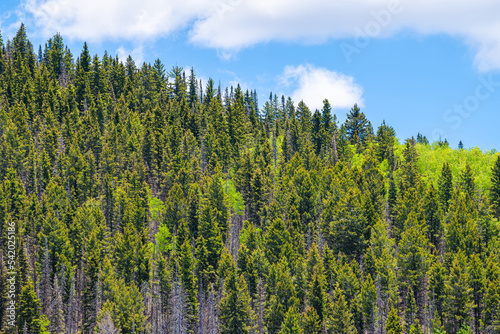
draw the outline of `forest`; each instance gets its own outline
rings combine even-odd
[[[347,334],[500,333],[500,153],[476,148],[453,147],[445,140],[431,143],[421,134],[400,141],[393,127],[384,122],[375,128],[356,104],[341,123],[325,98],[322,110],[311,110],[304,102],[271,93],[265,101],[259,101],[256,91],[218,85],[211,79],[202,83],[192,70],[175,66],[168,70],[159,59],[152,64],[136,64],[130,56],[124,61],[107,53],[92,56],[86,43],[78,55],[73,55],[58,33],[35,51],[22,24],[13,40],[0,41],[0,333],[170,333]]]

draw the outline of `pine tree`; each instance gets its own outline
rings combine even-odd
[[[433,185],[431,184],[426,194],[422,205],[423,211],[425,215],[425,222],[427,226],[428,230],[428,236],[430,241],[438,250],[443,236],[443,228],[441,220],[442,213],[439,207],[438,197]]]
[[[233,157],[238,157],[240,153],[246,131],[245,115],[243,94],[240,86],[238,83],[234,95],[234,101],[229,105],[227,109],[228,131],[233,152]]]
[[[330,316],[327,321],[326,327],[328,331],[332,333],[347,334],[353,334],[357,333],[354,323],[352,315],[349,310],[349,308],[342,292],[338,287],[334,292],[334,299],[332,309]]]
[[[375,329],[376,318],[378,311],[376,305],[377,293],[376,288],[370,274],[368,274],[361,288],[361,305],[363,317],[363,321],[364,325],[363,328],[367,329],[369,333],[374,333]]]
[[[208,204],[213,210],[214,221],[216,222],[220,230],[223,240],[226,240],[226,236],[228,232],[229,228],[229,204],[227,196],[225,190],[224,190],[227,185],[225,186],[222,178],[222,174],[219,169],[215,173],[214,177],[208,180]]]
[[[175,269],[176,271],[176,278],[180,281],[182,290],[177,286],[175,286],[178,292],[178,297],[180,298],[179,303],[185,303],[186,313],[184,321],[187,323],[187,327],[190,332],[194,330],[199,308],[199,304],[197,298],[197,280],[194,274],[195,265],[193,257],[192,249],[190,240],[185,240],[184,242],[180,247],[178,258]]]
[[[295,307],[293,306],[289,308],[289,309],[285,316],[285,319],[281,327],[279,334],[304,334],[303,330],[300,326],[300,316]]]
[[[314,150],[317,156],[321,156],[320,155],[322,151],[323,145],[324,134],[322,130],[322,125],[321,123],[322,121],[320,112],[316,109],[316,110],[313,115],[312,124],[312,132],[311,134]]]
[[[401,273],[403,278],[408,281],[415,290],[420,291],[421,285],[421,281],[425,276],[429,263],[430,256],[428,239],[426,237],[426,232],[425,228],[414,213],[410,213],[405,224],[405,229],[402,234],[399,246],[398,262],[401,269]]]
[[[250,297],[248,291],[247,285],[242,275],[238,277],[236,270],[233,270],[229,275],[224,285],[224,290],[219,304],[221,332],[223,334],[233,334],[250,333],[254,325],[254,315],[250,305]]]
[[[335,120],[332,116],[332,111],[331,106],[327,98],[326,100],[323,100],[323,107],[321,111],[321,121],[323,128],[323,133],[324,139],[326,144],[330,143],[332,134],[336,132],[337,125],[336,122],[336,117]]]
[[[462,251],[464,254],[469,255],[475,252],[479,252],[480,242],[479,236],[476,230],[474,218],[474,209],[466,202],[466,198],[460,196],[450,209],[452,215],[446,231],[445,240],[447,250],[454,252]]]
[[[453,257],[448,278],[445,282],[445,292],[446,298],[444,304],[445,326],[449,332],[457,332],[463,325],[467,324],[470,319],[470,311],[474,306],[472,299],[472,289],[470,286],[470,279],[467,270],[466,258],[463,253],[459,252]]]
[[[386,324],[386,330],[387,334],[403,334],[403,329],[401,323],[400,317],[398,316],[396,308],[395,310],[393,307],[389,313],[388,318]]]
[[[435,312],[434,312],[438,317],[442,317],[443,315],[445,295],[445,282],[447,278],[446,270],[443,266],[439,259],[436,259],[430,267],[428,274],[429,280],[429,294],[428,298]]]
[[[281,218],[276,218],[268,228],[264,236],[264,247],[266,254],[267,258],[270,263],[275,263],[280,259],[284,249],[285,245],[290,242],[290,235],[286,228],[284,223]]]
[[[187,204],[181,186],[176,182],[171,189],[168,197],[165,202],[165,223],[168,228],[175,234],[181,222],[185,219],[186,215]]]
[[[396,139],[395,134],[395,130],[390,126],[386,125],[385,119],[377,130],[377,135],[376,133],[375,141],[377,142],[377,146],[376,151],[379,161],[390,158],[389,154],[393,148]]]
[[[464,170],[460,173],[460,181],[462,190],[467,194],[470,199],[474,199],[475,192],[475,188],[474,177],[473,172],[469,164],[466,164],[466,166]]]
[[[423,334],[423,332],[418,319],[416,319],[414,324],[411,325],[409,330],[409,334]]]
[[[31,333],[47,333],[46,328],[48,321],[45,315],[40,315],[40,301],[37,297],[31,280],[29,280],[27,284],[22,288],[21,293],[19,297],[19,314],[16,322],[19,328],[26,328],[27,331]]]
[[[200,223],[198,233],[199,237],[196,241],[196,254],[199,259],[198,267],[204,277],[206,277],[212,283],[215,279],[214,273],[217,269],[217,265],[221,255],[224,246],[221,233],[217,221],[215,220],[216,216],[216,211],[207,203],[203,203],[202,212],[200,218]],[[204,284],[208,284],[208,282],[204,282]]]
[[[308,306],[305,310],[303,317],[303,322],[304,334],[318,334],[321,332],[322,328],[322,324],[320,319],[314,308],[310,306]]]
[[[410,286],[407,292],[406,300],[405,317],[405,330],[406,332],[410,332],[413,326],[414,329],[415,323],[416,322],[418,322],[417,313],[418,313],[418,309],[416,303],[413,289]]]
[[[480,328],[482,319],[482,315],[485,278],[485,271],[483,267],[483,263],[480,257],[476,254],[472,254],[469,261],[469,265],[468,272],[470,276],[470,285],[472,289],[472,301],[474,304],[473,310],[474,318],[474,323],[475,333],[479,333]]]
[[[441,174],[438,181],[439,197],[440,203],[443,211],[448,212],[449,202],[451,198],[453,190],[452,175],[451,169],[448,163],[444,162],[442,169]]]
[[[492,253],[486,260],[485,285],[485,291],[483,299],[483,306],[484,322],[485,328],[494,328],[499,329],[500,323],[500,317],[498,311],[500,303],[500,266],[497,257]]]
[[[500,218],[500,155],[496,161],[492,169],[491,183],[490,196],[490,201],[493,214],[496,218]]]
[[[417,163],[418,163],[418,153],[415,146],[415,140],[412,138],[406,140],[405,145],[403,152],[404,162],[402,162],[402,169],[403,173],[402,180],[403,181],[401,185],[400,190],[406,191],[407,189],[412,188],[416,189],[417,186],[420,181],[420,174]]]
[[[359,148],[363,147],[366,142],[373,136],[373,129],[371,123],[367,119],[364,113],[361,112],[356,103],[347,115],[347,118],[345,124],[348,139],[351,145],[355,145]]]
[[[297,118],[300,123],[301,132],[304,133],[309,134],[311,131],[311,112],[307,105],[301,100],[298,104],[296,110],[296,112]]]
[[[317,265],[314,270],[311,283],[310,284],[308,300],[309,305],[313,307],[318,315],[322,324],[327,314],[328,302],[326,291],[326,279],[323,273],[322,267],[321,265]]]

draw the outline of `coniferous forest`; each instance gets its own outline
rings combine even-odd
[[[494,151],[451,147],[447,140],[431,143],[417,130],[414,137],[398,141],[395,129],[385,122],[375,128],[356,104],[347,114],[345,122],[339,122],[326,99],[322,110],[310,110],[305,103],[274,95],[258,100],[256,91],[243,91],[240,86],[223,88],[212,81],[200,82],[192,69],[168,68],[158,59],[152,64],[136,64],[130,56],[124,63],[108,54],[92,56],[86,43],[78,54],[72,54],[58,33],[36,51],[21,26],[13,40],[0,41],[0,293],[0,333],[259,333],[302,334],[325,333],[500,333],[500,155]]]

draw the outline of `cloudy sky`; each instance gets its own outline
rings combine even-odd
[[[122,58],[132,55],[137,62],[152,62],[159,57],[167,67],[175,66],[192,67],[201,79],[211,77],[225,87],[239,82],[244,88],[257,89],[261,106],[271,92],[291,96],[296,103],[303,99],[312,109],[321,107],[323,98],[328,98],[341,121],[354,103],[358,103],[376,128],[384,120],[395,128],[400,140],[422,132],[432,141],[446,138],[454,148],[461,139],[466,147],[478,146],[485,150],[500,148],[500,2],[495,0],[247,0],[22,0],[2,0],[0,4],[0,28],[4,40],[13,37],[21,22],[25,23],[29,36],[36,48],[59,31],[75,56],[80,53],[84,41],[88,41],[90,51],[101,56],[105,50]]]

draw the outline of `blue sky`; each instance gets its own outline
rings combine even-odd
[[[3,39],[12,38],[22,21],[26,24],[29,37],[36,48],[59,31],[75,56],[80,54],[84,40],[88,42],[91,53],[102,56],[104,50],[123,59],[130,53],[137,62],[152,62],[159,57],[167,68],[172,66],[193,67],[198,76],[204,80],[211,77],[225,87],[239,82],[244,88],[257,89],[261,106],[271,93],[290,95],[297,104],[302,98],[311,109],[321,107],[323,98],[329,98],[340,121],[355,102],[359,104],[376,129],[383,120],[394,127],[401,141],[420,132],[433,141],[446,138],[454,148],[461,139],[466,147],[479,146],[482,150],[500,149],[500,2],[491,0],[468,1],[464,0],[359,0],[355,1],[335,0],[168,0],[86,0],[3,0],[0,4],[0,27]]]

